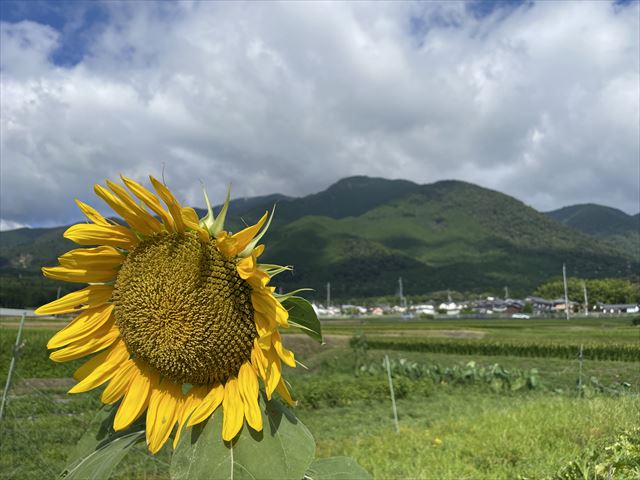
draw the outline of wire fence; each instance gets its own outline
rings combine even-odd
[[[69,458],[79,440],[100,408],[99,392],[91,392],[79,395],[70,395],[66,393],[74,381],[70,377],[50,378],[34,378],[29,359],[23,359],[11,352],[12,357],[16,359],[9,388],[6,392],[6,403],[0,423],[0,477],[4,480],[24,480],[50,478],[58,478],[73,458]],[[168,479],[168,450],[154,456],[149,455],[143,443],[133,448],[111,477],[115,479]],[[5,351],[8,343],[6,336],[15,336],[16,329],[0,331],[4,338],[2,344]],[[32,341],[27,330],[25,343]],[[3,360],[8,357],[4,351]]]

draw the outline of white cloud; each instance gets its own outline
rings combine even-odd
[[[24,224],[0,218],[0,231],[5,231],[18,229],[20,228],[29,227],[29,225]]]
[[[347,175],[365,174],[408,179],[424,183],[446,178],[463,179],[509,193],[543,210],[588,200],[637,212],[640,171],[640,87],[638,3],[620,7],[598,2],[542,2],[477,19],[458,3],[319,3],[237,4],[210,2],[173,4],[141,2],[110,4],[110,22],[91,37],[83,61],[71,68],[57,67],[49,58],[61,40],[55,29],[33,23],[2,24],[1,122],[2,218],[18,223],[53,224],[76,219],[72,197],[92,201],[91,184],[124,173],[141,180],[149,172],[160,176],[163,166],[168,184],[186,201],[200,205],[200,178],[220,197],[229,182],[238,196],[277,192],[296,195],[314,192]]]

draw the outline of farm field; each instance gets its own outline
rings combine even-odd
[[[556,478],[574,460],[593,478],[607,478],[609,464],[614,464],[604,447],[615,444],[626,432],[640,442],[633,429],[640,428],[640,354],[623,360],[594,360],[585,355],[580,373],[578,353],[568,358],[515,355],[489,355],[403,350],[399,346],[417,344],[431,338],[454,342],[562,345],[596,344],[640,353],[639,328],[631,326],[630,318],[601,319],[572,320],[514,320],[370,321],[350,320],[323,322],[327,345],[320,346],[297,334],[285,335],[285,341],[308,370],[300,367],[286,372],[299,403],[295,413],[315,435],[318,457],[349,455],[379,479],[414,478],[488,478]],[[55,330],[29,321],[5,417],[0,423],[0,470],[7,479],[55,477],[63,468],[68,455],[100,406],[97,392],[75,396],[64,393],[73,383],[70,376],[79,363],[57,364],[48,360],[44,346]],[[169,448],[154,457],[148,456],[142,444],[124,460],[114,478],[168,478]],[[16,332],[15,320],[2,319],[0,333],[0,381],[5,379]],[[623,453],[612,472],[612,478],[637,478],[640,468],[638,446],[634,453]],[[399,418],[399,435],[395,431],[386,373],[382,365],[386,354],[390,358]],[[583,387],[579,394],[576,383],[581,373]],[[349,341],[363,332],[353,345]],[[467,332],[480,332],[471,339]],[[584,478],[573,470],[574,478]],[[389,341],[394,348],[384,348]]]
[[[367,317],[348,319],[323,320],[323,333],[328,334],[337,334],[350,335],[358,333],[374,336],[379,335],[403,337],[459,338],[532,343],[564,342],[573,344],[586,343],[628,343],[637,345],[640,340],[640,330],[632,325],[632,316],[620,316],[618,317],[575,317],[568,321],[563,318],[501,319],[455,319],[439,318],[431,320],[394,318],[386,317]]]

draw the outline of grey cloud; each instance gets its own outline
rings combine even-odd
[[[53,29],[32,23],[2,25],[1,155],[3,223],[55,224],[76,219],[73,197],[92,202],[92,184],[123,173],[138,179],[163,172],[168,184],[188,203],[202,205],[199,179],[219,198],[231,182],[236,196],[278,192],[296,196],[316,191],[347,175],[366,174],[428,182],[455,177],[509,193],[542,210],[593,200],[635,213],[638,209],[640,139],[638,4],[619,7],[603,2],[543,2],[477,19],[458,3],[320,4],[224,4],[215,2],[167,4],[137,2],[111,7],[111,22],[95,33],[83,62],[69,69],[53,65],[47,56],[60,40]],[[423,28],[410,27],[421,17]]]

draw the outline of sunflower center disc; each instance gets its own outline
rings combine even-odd
[[[112,299],[115,304],[115,316],[121,335],[130,351],[147,362],[162,374],[179,383],[210,384],[226,381],[229,377],[236,376],[242,364],[249,359],[256,334],[249,284],[239,277],[234,262],[228,260],[219,253],[213,241],[204,245],[194,232],[180,234],[157,234],[143,241],[127,256],[118,275]]]

